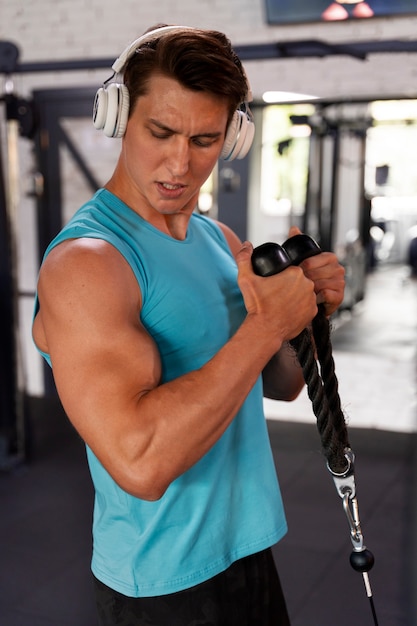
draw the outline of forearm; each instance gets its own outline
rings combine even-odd
[[[218,440],[230,424],[270,358],[274,343],[263,332],[259,332],[260,325],[249,316],[231,340],[203,367],[155,388],[140,396],[130,408],[132,415],[130,423],[135,425],[121,441],[120,456],[124,465],[113,471],[123,470],[121,477],[125,489],[147,499],[155,499],[161,496],[170,483],[200,460]],[[275,341],[275,350],[281,342]]]

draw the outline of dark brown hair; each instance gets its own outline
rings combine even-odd
[[[134,109],[138,97],[146,93],[149,79],[152,75],[159,73],[175,79],[183,86],[191,90],[207,92],[225,98],[229,106],[229,122],[234,112],[247,98],[248,83],[240,60],[234,51],[228,38],[221,32],[209,30],[185,29],[182,31],[166,32],[139,47],[128,61],[124,70],[124,83],[128,88],[130,99],[130,112]],[[164,26],[160,24],[149,30]]]

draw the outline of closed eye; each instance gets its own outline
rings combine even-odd
[[[192,140],[195,145],[202,147],[209,147],[213,145],[217,140],[219,136],[220,135],[217,135],[213,137],[211,136],[201,136],[193,137]]]
[[[162,140],[168,139],[177,133],[177,131],[168,127],[167,127],[156,120],[150,119],[150,132],[154,138]],[[206,133],[199,135],[195,135],[190,138],[194,145],[205,148],[210,147],[219,140],[223,135],[219,132],[215,132],[213,133]]]
[[[158,139],[166,139],[172,136],[174,134],[171,132],[161,132],[151,131],[152,136]]]

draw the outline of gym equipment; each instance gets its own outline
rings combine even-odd
[[[354,473],[354,454],[349,443],[347,429],[338,392],[338,382],[336,377],[330,337],[330,325],[325,313],[324,306],[320,303],[316,317],[312,320],[312,330],[306,329],[289,342],[295,351],[302,369],[308,392],[316,418],[324,455],[327,460],[327,467],[333,478],[337,491],[343,502],[343,507],[348,520],[353,551],[350,556],[350,564],[354,570],[362,573],[367,595],[370,602],[374,625],[378,625],[368,573],[374,565],[374,556],[364,545],[359,516]],[[279,273],[292,265],[298,265],[308,258],[323,252],[318,244],[308,235],[300,234],[288,239],[281,245],[269,242],[254,248],[252,256],[252,264],[255,274],[266,277]]]

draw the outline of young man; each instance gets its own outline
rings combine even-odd
[[[37,347],[51,363],[58,392],[68,417],[86,443],[95,492],[93,570],[100,623],[106,626],[122,624],[236,626],[288,625],[289,620],[270,549],[286,532],[286,524],[262,407],[263,391],[275,399],[294,400],[303,386],[302,373],[287,343],[310,323],[322,301],[331,315],[343,299],[343,270],[332,253],[322,253],[269,279],[254,275],[251,264],[252,245],[241,242],[229,228],[195,213],[199,191],[221,155],[227,158],[242,157],[249,147],[253,130],[249,112],[240,110],[250,89],[240,62],[223,33],[181,27],[163,27],[144,35],[125,51],[113,67],[125,75],[122,85],[111,83],[98,92],[94,124],[112,136],[123,136],[120,156],[111,180],[70,221],[48,248],[40,273],[33,333]]]

